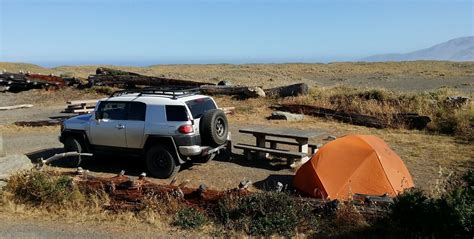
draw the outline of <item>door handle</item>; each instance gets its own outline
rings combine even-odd
[[[117,129],[123,129],[126,127],[124,125],[120,124],[119,124],[115,126]]]

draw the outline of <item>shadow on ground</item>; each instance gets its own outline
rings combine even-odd
[[[45,149],[32,152],[26,154],[26,156],[30,159],[32,163],[34,163],[38,162],[39,159],[46,159],[56,154],[65,152],[63,148],[48,148],[50,149]]]
[[[277,190],[280,186],[278,186],[278,182],[282,184],[280,185],[284,187],[280,190],[284,190],[283,191],[293,190],[292,184],[293,176],[294,175],[280,175],[272,174],[263,180],[259,181],[253,183],[254,186],[259,189],[265,191],[273,191]]]
[[[143,158],[135,156],[113,155],[108,155],[98,154],[83,161],[81,167],[92,172],[103,173],[117,174],[123,170],[126,172],[126,175],[137,176],[147,171],[145,161]],[[262,169],[274,172],[276,173],[281,170],[288,170],[285,159],[277,159],[267,160],[263,159],[259,160],[258,159],[248,160],[243,155],[237,154],[231,154],[224,152],[216,156],[213,160],[231,166],[231,164],[243,167]],[[267,179],[254,183],[257,187],[263,190],[273,190],[277,182],[282,182],[280,183],[291,185],[291,177],[283,175],[271,175]],[[32,152],[27,154],[27,156],[34,164],[39,159],[46,159],[56,154],[65,152],[62,148],[50,148]],[[199,163],[188,162],[182,165],[180,171],[181,172],[193,170],[195,166],[202,165]],[[52,163],[53,167],[67,168],[64,163],[67,158],[64,158]]]
[[[278,171],[286,169],[288,169],[287,163],[285,159],[278,158],[266,159],[260,159],[254,158],[250,160],[247,159],[244,155],[232,153],[232,154],[222,157],[217,157],[213,160],[227,162],[236,164],[240,166],[254,168],[258,168],[273,171]]]

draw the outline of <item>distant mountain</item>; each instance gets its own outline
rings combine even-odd
[[[470,36],[468,37],[463,37],[450,40],[446,42],[435,45],[429,48],[424,49],[404,54],[386,54],[376,55],[368,57],[361,59],[361,61],[375,62],[386,61],[404,61],[427,60],[435,60],[458,61],[474,61],[474,36]]]

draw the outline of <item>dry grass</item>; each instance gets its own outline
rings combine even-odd
[[[354,78],[371,82],[377,82],[393,78],[401,78],[409,80],[427,80],[429,85],[429,79],[444,79],[450,81],[460,77],[474,77],[473,62],[441,62],[419,61],[417,62],[362,63],[301,64],[258,64],[236,65],[231,64],[191,65],[159,65],[144,67],[106,66],[113,68],[148,75],[170,77],[180,79],[188,79],[216,83],[221,80],[229,80],[235,83],[248,85],[269,87],[299,82],[305,82],[311,85],[333,83],[346,83]],[[94,73],[98,65],[84,66],[62,66],[49,69],[30,64],[6,63],[0,63],[0,69],[15,72],[20,70],[41,73],[53,73],[58,75],[63,74],[85,78]]]
[[[327,119],[306,116],[304,120],[295,122],[287,121],[269,121],[265,117],[270,115],[272,111],[269,106],[279,102],[275,99],[268,100],[256,99],[235,102],[228,97],[216,97],[218,104],[222,106],[236,106],[236,115],[229,117],[230,124],[236,123],[241,124],[253,124],[280,127],[296,128],[306,130],[322,130],[338,137],[349,134],[370,134],[378,136],[387,142],[402,158],[409,169],[415,181],[415,185],[429,191],[435,186],[436,180],[440,179],[438,173],[441,167],[444,171],[452,171],[462,173],[474,167],[474,144],[461,140],[451,136],[425,131],[398,129],[376,129],[342,123]],[[315,141],[315,143],[321,143],[321,141]]]

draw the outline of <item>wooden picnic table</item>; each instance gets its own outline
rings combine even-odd
[[[298,146],[298,152],[292,154],[292,152],[286,152],[286,155],[295,157],[300,156],[303,163],[308,160],[310,155],[314,152],[317,146],[308,144],[310,139],[327,134],[327,133],[321,130],[305,130],[289,128],[255,126],[251,127],[243,128],[239,130],[240,133],[251,134],[256,138],[256,146],[237,145],[237,148],[248,149],[257,152],[257,158],[265,158],[267,153],[281,155],[285,155],[285,151],[275,149],[277,144],[281,144],[294,145]],[[270,149],[265,147],[267,142],[270,142]],[[290,139],[296,142],[287,141],[281,139]],[[308,151],[310,147],[313,148],[313,152]],[[272,139],[268,138],[272,136]]]

